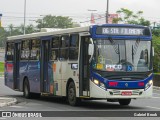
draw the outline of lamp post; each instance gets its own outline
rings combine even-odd
[[[107,4],[106,8],[107,6],[106,11],[106,23],[108,23],[109,10],[109,0],[107,0]]]
[[[0,12],[0,27],[2,27],[2,23],[1,20],[2,14]]]
[[[24,0],[24,29],[23,33],[25,34],[25,30],[26,20],[26,0]]]

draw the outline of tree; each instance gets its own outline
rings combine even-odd
[[[4,47],[5,42],[7,35],[6,37],[6,33],[3,27],[0,27],[0,47]]]
[[[153,64],[153,68],[154,72],[160,72],[160,30],[158,29],[153,30],[155,29],[152,30],[153,42],[154,51]]]
[[[133,11],[123,8],[121,8],[121,9],[117,11],[117,15],[118,13],[120,17],[118,18],[114,18],[113,21],[114,23],[121,22],[125,23],[126,24],[134,24],[148,26],[150,25],[150,21],[146,20],[142,17],[143,11],[139,11],[136,13],[133,12]]]
[[[25,29],[26,30],[26,34],[28,34],[38,32],[37,28],[31,24],[29,25],[27,25]]]
[[[43,28],[72,28],[73,27],[73,23],[71,18],[68,17],[58,16],[47,15],[41,19],[39,19],[35,22],[38,23],[37,28],[40,28],[38,29]]]

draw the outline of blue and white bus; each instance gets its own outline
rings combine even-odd
[[[50,32],[42,32],[31,34],[9,37],[6,42],[5,65],[5,85],[14,90],[20,91],[24,93],[24,97],[31,98],[36,95],[49,96],[66,97],[70,105],[75,105],[82,99],[105,99],[110,102],[118,102],[122,105],[130,105],[131,99],[144,98],[148,98],[152,97],[153,80],[152,69],[152,58],[153,54],[152,45],[152,37],[150,29],[147,27],[135,25],[119,24],[106,24],[102,25],[94,25],[86,27],[74,28],[61,30]]]

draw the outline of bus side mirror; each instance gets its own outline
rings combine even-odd
[[[93,56],[94,52],[94,44],[89,44],[88,51],[88,55],[89,55]]]
[[[152,54],[154,57],[154,47],[152,47]]]

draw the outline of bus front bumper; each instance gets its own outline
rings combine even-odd
[[[91,81],[90,82],[90,97],[93,98],[100,98],[104,99],[102,98],[106,99],[104,98],[109,99],[125,99],[129,98],[133,99],[140,98],[151,98],[152,96],[153,89],[153,85],[150,86],[147,90],[141,89],[129,89],[125,90],[119,89],[110,89],[104,90],[106,89],[101,88],[95,84]]]

